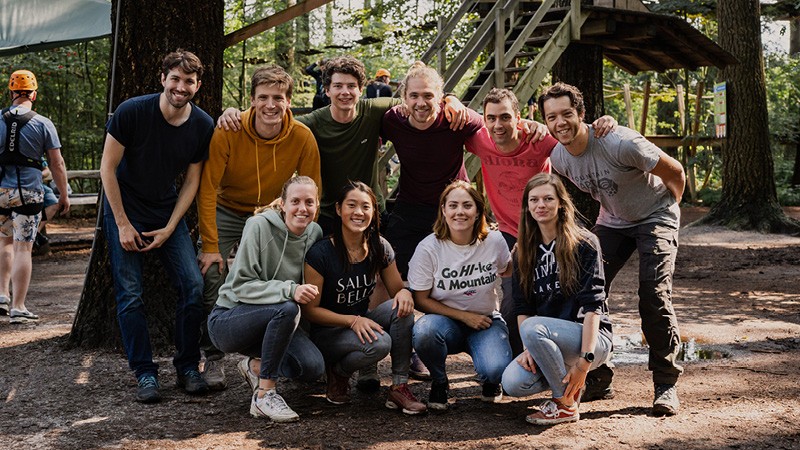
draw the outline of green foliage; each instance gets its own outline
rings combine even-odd
[[[99,40],[53,49],[0,58],[0,77],[5,92],[6,81],[14,70],[27,69],[35,73],[39,86],[38,96],[34,106],[37,112],[50,118],[57,128],[62,146],[62,153],[68,169],[99,169],[107,110],[108,71],[110,56],[110,43],[108,39]],[[8,97],[5,98],[4,104],[8,103]]]

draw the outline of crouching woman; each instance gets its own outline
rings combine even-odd
[[[267,417],[276,422],[294,422],[300,418],[276,391],[277,379],[281,377],[293,378],[311,382],[320,378],[325,370],[322,355],[302,330],[297,328],[300,318],[300,305],[311,301],[317,294],[316,286],[303,283],[303,267],[305,254],[323,233],[314,221],[319,205],[317,186],[311,178],[304,176],[290,178],[284,185],[280,200],[247,220],[235,261],[219,293],[219,298],[208,319],[209,337],[215,346],[226,353],[236,352],[249,356],[239,363],[239,369],[254,391],[251,400],[250,413],[255,417]]]
[[[531,179],[524,190],[518,241],[513,260],[514,269],[512,287],[520,333],[525,350],[504,371],[502,385],[510,396],[521,397],[552,390],[552,399],[545,402],[539,411],[527,416],[526,421],[540,426],[579,420],[578,407],[587,372],[604,363],[612,347],[612,329],[604,292],[604,276],[599,242],[594,235],[576,224],[574,206],[563,184],[556,175],[541,173]]]

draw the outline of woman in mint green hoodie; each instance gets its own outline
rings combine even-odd
[[[322,235],[321,229],[314,221],[318,210],[319,198],[317,186],[311,178],[297,175],[284,184],[280,198],[247,220],[237,255],[225,282],[219,291],[219,298],[208,320],[209,337],[215,346],[226,353],[236,352],[249,356],[239,363],[239,370],[254,390],[249,413],[255,417],[267,417],[276,422],[297,421],[299,417],[276,391],[277,377],[295,378],[307,381],[317,381],[324,371],[324,362],[320,352],[303,331],[297,329],[300,317],[299,305],[307,303],[316,297],[318,290],[315,285],[303,283],[303,267],[305,254]]]

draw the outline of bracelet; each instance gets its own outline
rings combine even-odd
[[[350,329],[354,329],[354,327],[357,322],[360,318],[357,314],[350,325]]]

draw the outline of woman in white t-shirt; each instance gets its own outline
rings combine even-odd
[[[497,402],[503,397],[500,383],[503,371],[512,360],[507,328],[498,311],[499,298],[496,289],[500,276],[510,275],[510,252],[500,232],[488,230],[485,215],[485,204],[481,195],[467,182],[455,181],[446,187],[440,198],[440,205],[433,233],[420,242],[410,262],[408,280],[414,295],[416,308],[426,314],[415,323],[413,334],[414,349],[431,372],[432,385],[428,403],[429,409],[446,410],[448,405],[449,384],[445,368],[447,355],[465,352],[470,355],[482,385],[482,401]]]

